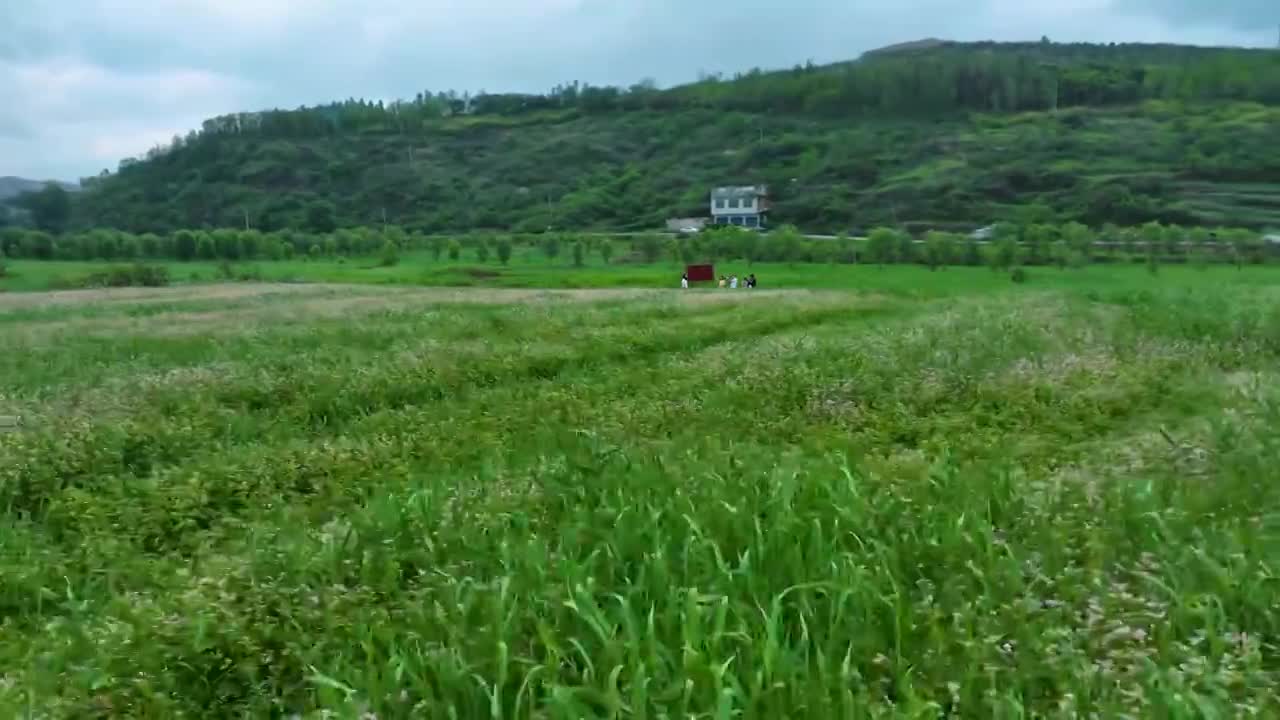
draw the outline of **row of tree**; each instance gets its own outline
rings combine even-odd
[[[0,232],[0,249],[7,257],[46,260],[132,260],[137,259],[231,261],[378,256],[384,264],[394,264],[405,251],[425,252],[435,260],[509,263],[518,249],[554,261],[564,259],[580,265],[596,255],[609,264],[616,256],[632,262],[741,260],[766,262],[915,263],[933,266],[997,264],[1002,266],[1088,263],[1092,261],[1154,256],[1166,261],[1213,260],[1260,263],[1280,248],[1252,230],[1187,228],[1150,223],[1136,228],[1104,227],[1096,230],[1075,222],[1062,225],[1000,223],[979,237],[936,231],[917,236],[897,229],[876,228],[864,240],[841,236],[833,240],[808,238],[789,225],[764,234],[733,228],[719,228],[686,238],[651,234],[621,238],[553,233],[537,235],[477,235],[448,238],[407,232],[398,227],[345,229],[325,234],[220,230],[137,235],[108,229],[56,236],[40,231],[9,228]]]

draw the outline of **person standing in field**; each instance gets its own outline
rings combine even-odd
[[[751,273],[747,279],[747,288],[752,289],[756,287],[757,282],[756,277],[754,273]]]
[[[725,276],[721,276],[718,283],[718,288],[722,289],[726,288],[727,282]]]
[[[730,279],[730,289],[737,289],[739,284],[738,276],[732,275]]]
[[[681,289],[688,289],[689,285],[689,281],[687,273],[682,275],[681,282]]]

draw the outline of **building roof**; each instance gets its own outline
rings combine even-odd
[[[712,199],[733,199],[752,198],[767,195],[767,189],[764,185],[758,186],[741,186],[719,187],[713,189],[711,193]]]

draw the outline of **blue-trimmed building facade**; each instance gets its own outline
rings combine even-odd
[[[763,186],[735,186],[713,188],[710,201],[713,223],[717,225],[733,225],[757,229],[764,227],[768,210],[767,188]]]

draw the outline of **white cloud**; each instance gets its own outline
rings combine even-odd
[[[120,158],[137,154],[199,124],[203,118],[240,108],[252,86],[241,80],[201,69],[179,68],[126,73],[72,58],[56,58],[37,63],[0,62],[0,86],[4,87],[7,102],[0,106],[0,141],[6,149],[0,156],[0,174],[72,178],[115,165]]]

